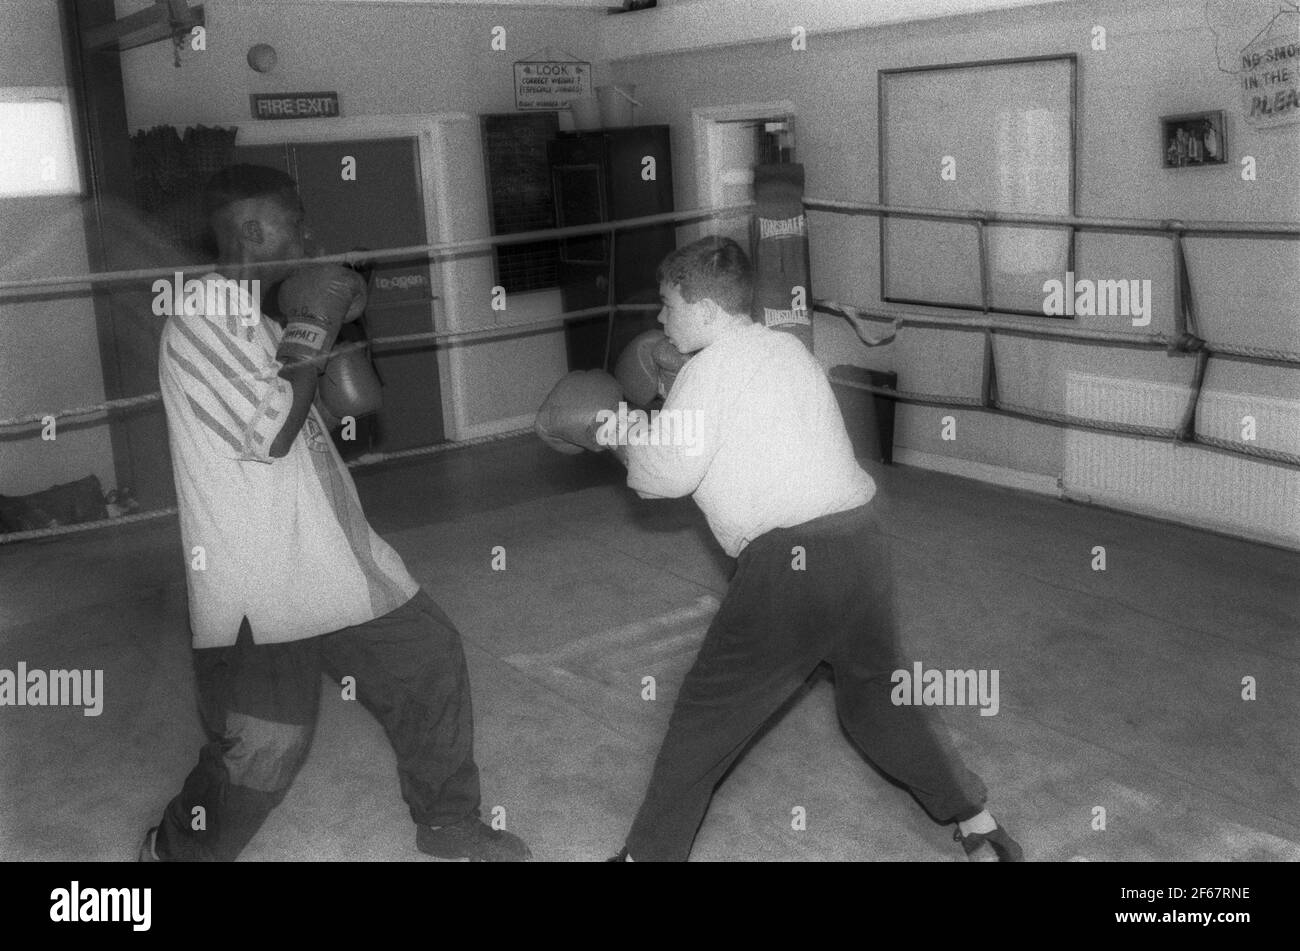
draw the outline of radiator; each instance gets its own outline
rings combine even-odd
[[[1221,452],[1194,445],[1071,429],[1066,433],[1062,488],[1066,496],[1294,548],[1300,550],[1300,470]],[[1066,412],[1081,417],[1172,428],[1177,425],[1191,393],[1184,387],[1138,380],[1119,380],[1074,373],[1067,378]]]

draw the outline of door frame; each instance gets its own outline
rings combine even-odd
[[[697,207],[712,208],[721,206],[715,191],[715,184],[709,175],[710,159],[711,128],[719,123],[762,119],[780,115],[796,118],[796,107],[791,99],[756,103],[744,103],[696,108],[691,111],[695,156],[695,172]]]
[[[420,162],[420,175],[427,244],[487,237],[491,234],[485,186],[478,190],[480,201],[467,203],[463,193],[456,194],[449,177],[438,172],[454,166],[483,169],[478,116],[466,112],[408,115],[374,115],[257,123],[240,126],[236,146],[331,142],[355,139],[416,138]],[[454,441],[519,428],[523,417],[474,422],[470,417],[473,377],[463,348],[438,346],[436,350],[440,380],[440,400],[445,438]],[[481,329],[482,324],[459,285],[452,261],[446,258],[431,263],[438,285],[430,330],[450,331]],[[465,139],[473,155],[456,155],[452,135],[453,128],[468,122]]]

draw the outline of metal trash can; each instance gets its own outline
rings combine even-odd
[[[841,410],[856,455],[860,458],[892,464],[895,399],[834,382],[832,386]],[[832,370],[834,377],[879,387],[896,388],[897,374],[893,372],[873,370],[856,366],[840,365]]]

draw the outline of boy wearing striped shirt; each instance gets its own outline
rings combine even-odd
[[[289,363],[285,330],[253,300],[169,317],[160,342],[160,374],[186,559],[194,663],[201,713],[209,739],[191,773],[140,850],[142,860],[234,860],[282,798],[308,750],[319,703],[321,673],[354,680],[357,699],[381,721],[396,753],[401,789],[417,827],[416,848],[438,857],[490,861],[526,860],[531,855],[520,838],[481,822],[479,778],[472,751],[473,724],[468,675],[460,636],[452,622],[411,577],[398,554],[369,527],[351,478],[313,405],[321,362]],[[221,272],[204,277],[206,286],[308,284],[328,268],[297,271],[272,263],[305,257],[303,211],[293,179],[274,169],[238,164],[218,173],[205,189],[206,210],[220,250]],[[310,336],[316,298],[307,293],[288,327],[294,341]]]

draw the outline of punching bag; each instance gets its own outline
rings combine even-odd
[[[755,165],[754,172],[754,192],[756,207],[751,228],[752,261],[754,269],[753,319],[771,328],[790,333],[802,341],[809,350],[813,350],[813,335],[806,218],[802,204],[804,185],[804,167],[798,164]]]

